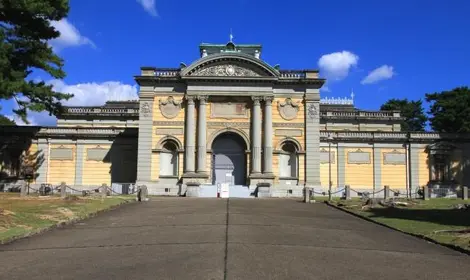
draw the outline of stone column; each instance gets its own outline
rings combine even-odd
[[[251,174],[256,174],[261,173],[261,116],[260,101],[260,97],[252,97],[253,103],[252,126],[252,170]]]
[[[207,132],[206,125],[206,106],[207,96],[198,96],[199,101],[198,122],[198,136],[197,140],[198,144],[197,157],[197,173],[206,173],[206,136]]]
[[[194,119],[195,113],[195,109],[194,96],[186,96],[187,103],[186,118],[186,125],[185,129],[186,135],[185,140],[185,173],[194,173],[195,169],[195,123]]]
[[[272,169],[272,163],[273,165],[272,156],[272,147],[273,137],[272,114],[272,103],[273,97],[265,97],[264,100],[265,101],[264,128],[264,174],[271,175],[273,174]]]

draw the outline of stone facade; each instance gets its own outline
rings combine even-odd
[[[341,189],[348,185],[357,190],[375,190],[387,185],[396,190],[415,188],[436,181],[449,181],[468,185],[470,176],[466,174],[470,136],[448,134],[400,132],[401,113],[392,111],[366,111],[355,109],[353,98],[320,98],[320,89],[325,82],[315,70],[283,70],[269,65],[261,59],[261,45],[236,45],[230,42],[226,45],[201,44],[201,58],[189,66],[178,68],[141,67],[141,73],[134,78],[140,87],[138,101],[109,102],[100,107],[69,107],[59,118],[57,128],[4,127],[1,142],[19,145],[15,155],[3,153],[2,158],[15,157],[27,151],[39,154],[42,161],[37,163],[35,184],[58,184],[62,182],[79,187],[90,187],[108,184],[134,183],[147,186],[150,194],[165,195],[200,195],[215,196],[218,184],[230,184],[232,195],[244,197],[255,195],[276,197],[301,196],[305,188],[313,188],[318,191]],[[18,168],[10,161],[4,160],[1,169],[14,175]],[[14,141],[5,135],[17,135]]]

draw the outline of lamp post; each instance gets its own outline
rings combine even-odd
[[[327,139],[329,147],[329,187],[328,191],[329,197],[329,201],[333,200],[332,199],[332,182],[331,159],[331,146],[333,139],[333,137],[330,132]]]

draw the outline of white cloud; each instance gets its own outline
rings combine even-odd
[[[351,52],[347,51],[340,52],[336,52],[324,55],[319,58],[318,64],[321,70],[328,79],[335,80],[341,80],[345,78],[349,73],[350,69],[358,64],[359,56]]]
[[[52,80],[47,83],[52,84],[55,91],[74,94],[74,97],[68,100],[63,102],[64,105],[69,106],[102,106],[107,101],[113,100],[117,101],[132,100],[138,100],[137,87],[138,86],[125,84],[117,81],[109,81],[101,83],[84,83],[69,85],[60,80]]]
[[[80,34],[79,30],[66,19],[63,19],[59,21],[51,21],[51,25],[58,31],[60,32],[60,37],[57,38],[50,41],[52,45],[56,48],[63,48],[67,47],[85,45],[89,45],[95,48],[95,44],[88,38]]]
[[[361,84],[371,84],[376,83],[383,80],[391,79],[395,74],[392,66],[384,65],[383,65],[379,67],[370,72],[361,82]]]
[[[328,86],[329,85],[324,84],[326,85],[323,85],[320,89],[321,92],[331,92],[331,91]]]
[[[33,116],[32,117],[30,112],[28,112],[28,117],[27,117],[29,124],[27,124],[18,116],[14,114],[9,115],[5,115],[5,117],[15,122],[17,124],[15,125],[24,126],[33,126],[37,125],[36,119]]]
[[[137,0],[138,3],[141,4],[144,9],[151,15],[155,17],[159,16],[158,15],[156,8],[155,0]]]

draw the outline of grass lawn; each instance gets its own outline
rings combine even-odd
[[[454,245],[470,251],[470,210],[461,210],[453,209],[453,205],[469,203],[460,199],[442,198],[437,198],[426,201],[418,200],[407,201],[410,205],[406,207],[386,207],[376,206],[372,208],[362,208],[363,203],[359,200],[341,201],[335,200],[331,203],[353,212],[402,231],[426,237],[442,243]],[[467,229],[467,233],[457,233],[435,232],[443,230],[464,230]]]
[[[74,199],[64,200],[57,196],[47,197],[30,196],[26,198],[20,198],[18,193],[0,193],[0,243],[10,240],[16,237],[23,236],[35,233],[60,223],[72,220],[85,218],[91,214],[104,210],[131,200],[135,200],[135,196],[113,196],[102,200],[101,198],[91,198],[73,197]]]

